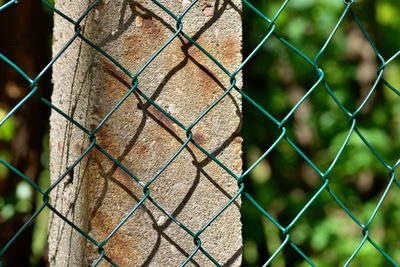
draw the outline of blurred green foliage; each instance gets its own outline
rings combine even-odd
[[[0,225],[17,218],[18,217],[24,217],[40,207],[42,203],[42,198],[40,194],[35,194],[35,192],[27,182],[21,180],[16,185],[13,191],[6,195],[0,195]],[[34,225],[32,241],[32,244],[24,244],[32,247],[31,248],[32,253],[30,256],[30,266],[38,266],[46,251],[47,245],[47,237],[48,217],[49,211],[45,209],[38,217]],[[43,149],[40,158],[43,168],[38,179],[38,185],[42,188],[49,188],[49,156],[48,135],[43,136]],[[0,141],[11,142],[15,133],[15,122],[12,116],[0,129]],[[8,179],[15,178],[9,176],[9,169],[0,164],[0,180],[5,180],[6,184]],[[0,158],[7,161],[12,161],[12,152],[10,151],[0,149]],[[0,120],[7,114],[4,110],[0,109]]]
[[[282,141],[272,152],[247,178],[247,188],[259,203],[284,226],[288,225],[322,185],[321,178],[292,147]],[[244,90],[274,116],[281,121],[301,97],[319,80],[315,70],[295,53],[286,47],[277,38],[271,37],[245,69],[244,78]],[[376,78],[379,65],[378,59],[352,16],[348,15],[317,63],[325,72],[325,79],[338,99],[350,112],[354,112],[369,92]],[[327,192],[323,192],[309,208],[291,231],[292,240],[310,257],[317,266],[342,266],[355,250],[363,237],[362,230],[341,208]],[[324,171],[329,167],[343,143],[350,129],[349,119],[323,87],[319,85],[285,125],[289,135],[318,168]],[[359,137],[353,133],[344,151],[330,175],[330,188],[362,223],[366,223],[377,205],[390,179],[388,171]],[[335,26],[345,8],[342,0],[291,0],[276,21],[276,32],[313,60]],[[389,165],[393,166],[400,157],[400,96],[380,82],[372,97],[356,119],[358,129]],[[364,0],[357,3],[351,8],[366,28],[386,61],[400,49],[400,5],[394,1],[383,1]],[[262,266],[284,241],[281,232],[245,199],[242,210],[244,229],[244,266]],[[394,184],[369,229],[371,238],[389,254],[396,262],[400,262],[400,214],[399,189]],[[248,168],[268,149],[280,133],[276,126],[249,104],[244,101],[244,124],[242,130],[244,141],[245,164]],[[244,8],[244,52],[247,56],[266,34],[268,25],[249,8]],[[367,241],[350,266],[390,266],[389,262]],[[274,261],[272,266],[309,266],[306,262],[288,245]],[[395,59],[385,69],[383,78],[398,90],[400,86],[400,59]],[[260,10],[270,18],[274,16],[284,1],[250,1]]]

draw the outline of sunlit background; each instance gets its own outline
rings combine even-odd
[[[323,184],[321,178],[294,149],[285,142],[281,142],[246,178],[247,189],[268,212],[282,225],[288,225]],[[283,119],[291,109],[318,80],[315,69],[274,37],[266,42],[244,70],[244,90],[276,118]],[[355,111],[368,94],[377,76],[379,60],[353,17],[347,16],[318,62],[325,73],[327,82],[339,101],[350,111]],[[363,239],[362,230],[340,207],[325,190],[302,216],[291,231],[291,239],[319,266],[342,266]],[[350,129],[349,119],[323,87],[318,86],[285,124],[289,135],[319,169],[326,170],[334,159]],[[52,14],[38,1],[21,1],[0,14],[0,51],[15,62],[30,76],[35,76],[51,59]],[[390,179],[388,172],[357,135],[353,135],[330,175],[330,187],[362,223],[366,223],[373,212]],[[48,123],[50,110],[34,98],[0,128],[0,158],[7,161],[44,188],[48,187],[49,174]],[[276,32],[313,60],[335,26],[345,7],[342,0],[291,0],[276,22]],[[391,166],[400,158],[400,97],[381,82],[372,97],[357,117],[357,126],[369,142]],[[12,237],[40,204],[41,200],[27,183],[0,165],[0,248]],[[400,49],[400,3],[390,0],[360,0],[352,9],[364,25],[385,61]],[[282,233],[245,199],[242,208],[244,247],[243,266],[262,266],[281,244],[283,240]],[[393,186],[369,229],[372,239],[396,261],[400,263],[400,189]],[[45,266],[47,262],[47,209],[16,241],[4,257],[9,266]],[[250,167],[272,144],[280,134],[279,129],[245,100],[243,128],[245,167]],[[0,120],[28,91],[25,81],[11,68],[0,60]],[[246,6],[243,11],[244,25],[244,56],[248,55],[268,32],[268,24]],[[353,262],[351,266],[388,266],[386,259],[367,241]],[[288,245],[273,262],[273,266],[309,266],[299,254]],[[396,88],[400,88],[400,58],[385,66],[384,78]],[[255,1],[250,1],[269,18],[273,17],[284,1]],[[40,93],[47,98],[52,94],[51,74],[47,73],[39,83]]]
[[[247,185],[257,200],[284,226],[288,225],[323,184],[321,178],[287,142],[281,142],[273,152],[248,176]],[[260,52],[245,70],[245,90],[277,118],[283,119],[290,110],[318,80],[315,69],[286,47],[275,37],[265,44]],[[367,39],[363,35],[354,18],[348,15],[317,63],[325,72],[325,79],[340,102],[351,112],[355,111],[369,92],[377,76],[379,61]],[[363,238],[362,230],[340,207],[325,190],[302,216],[290,233],[292,239],[317,266],[342,266],[355,250]],[[318,86],[286,124],[289,135],[320,170],[325,171],[334,159],[346,137],[351,125],[348,118],[322,86]],[[357,135],[353,134],[347,146],[329,176],[331,189],[362,223],[366,223],[373,212],[390,179],[388,172]],[[312,59],[316,57],[345,9],[344,1],[330,0],[292,0],[276,21],[276,32]],[[357,117],[357,126],[371,145],[375,147],[389,165],[393,166],[400,157],[400,97],[381,82],[372,97]],[[386,61],[400,49],[400,5],[394,1],[372,1],[357,1],[352,9],[364,25]],[[244,266],[262,266],[283,242],[282,233],[245,200],[242,211],[244,227]],[[369,228],[369,234],[396,262],[400,262],[400,190],[396,187],[392,187],[379,213]],[[247,168],[260,157],[279,135],[280,131],[259,112],[245,101],[243,130],[245,163]],[[244,10],[244,52],[248,55],[266,33],[266,24],[248,8]],[[390,266],[389,262],[367,241],[350,266]],[[273,261],[273,266],[310,266],[289,245]],[[400,60],[398,59],[387,65],[383,77],[397,89],[400,85]],[[284,1],[250,1],[271,19]]]

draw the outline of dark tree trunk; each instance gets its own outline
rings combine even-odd
[[[40,1],[22,1],[22,2],[6,9],[0,14],[0,52],[17,65],[33,79],[50,60],[50,37],[52,24],[50,14],[45,13]],[[10,142],[0,141],[0,150],[9,152],[11,159],[9,163],[15,167],[35,182],[43,169],[40,160],[43,138],[48,126],[49,110],[41,104],[38,97],[34,96],[12,117],[15,121],[15,134]],[[5,110],[11,110],[30,90],[29,85],[16,71],[4,62],[0,62],[0,107]],[[31,254],[32,236],[32,225],[21,235],[5,254],[3,258],[5,266],[30,266],[29,259]],[[32,211],[26,214],[17,213],[14,217],[4,222],[0,222],[0,247],[3,247],[30,217],[35,208],[36,195],[34,194],[32,200]],[[7,199],[15,199],[15,192],[16,186],[22,179],[10,171],[6,179],[0,180],[0,195]],[[50,72],[39,81],[40,94],[47,98],[51,95]]]

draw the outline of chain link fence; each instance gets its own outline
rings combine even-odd
[[[257,9],[252,1],[242,0],[243,4],[256,16],[264,21],[266,33],[258,44],[232,73],[208,51],[184,32],[183,18],[200,1],[196,0],[191,1],[183,12],[177,16],[158,0],[151,1],[165,12],[165,16],[171,17],[176,21],[175,34],[156,51],[136,73],[127,69],[111,56],[83,35],[81,23],[102,0],[93,1],[81,17],[75,20],[55,8],[49,1],[41,0],[44,6],[73,25],[76,32],[65,45],[36,76],[30,76],[0,51],[0,59],[17,72],[26,82],[29,92],[0,120],[0,128],[24,105],[29,105],[32,98],[39,98],[42,103],[61,115],[90,138],[91,144],[81,155],[56,181],[46,188],[40,186],[4,159],[0,159],[3,166],[29,184],[43,199],[42,204],[6,244],[1,244],[0,259],[4,257],[19,237],[46,208],[61,218],[76,231],[98,248],[98,257],[92,265],[96,266],[102,262],[107,262],[113,266],[118,266],[108,255],[104,247],[107,243],[144,203],[151,203],[193,238],[195,248],[180,266],[188,265],[197,253],[203,253],[210,261],[210,265],[221,266],[221,263],[214,258],[212,252],[206,251],[202,244],[201,235],[236,199],[241,197],[252,205],[281,232],[282,237],[280,245],[263,265],[268,267],[286,247],[290,246],[311,266],[316,266],[312,259],[292,240],[291,231],[313,203],[318,201],[321,194],[326,191],[335,203],[357,224],[363,237],[345,263],[345,267],[350,265],[364,245],[369,243],[387,260],[386,265],[399,266],[390,254],[375,241],[369,230],[388,194],[392,190],[397,190],[400,185],[396,178],[396,172],[400,163],[400,159],[393,163],[388,162],[362,133],[357,126],[358,117],[376,91],[379,85],[383,84],[399,98],[400,91],[384,79],[385,67],[400,56],[400,51],[385,59],[379,52],[364,26],[352,9],[356,1],[343,1],[343,12],[321,48],[314,58],[310,58],[293,44],[278,34],[277,20],[284,13],[289,1],[284,1],[272,17]],[[93,130],[89,130],[38,93],[38,83],[45,74],[50,71],[53,65],[63,54],[70,45],[80,39],[110,60],[118,68],[132,79],[132,87],[120,101],[101,121]],[[133,181],[143,188],[144,195],[136,205],[109,234],[104,240],[96,240],[53,207],[50,193],[71,174],[76,166],[92,150],[97,150],[108,158],[131,177]],[[189,125],[185,125],[154,101],[138,88],[141,74],[177,36],[184,38],[203,53],[225,73],[230,85],[221,96],[207,108]],[[145,183],[108,152],[96,143],[96,133],[133,91],[137,93],[150,104],[186,132],[187,138],[181,147],[157,173],[154,177]],[[181,222],[152,197],[152,193],[149,187],[190,143],[196,147],[237,181],[238,190],[232,198],[199,229],[190,229]],[[241,175],[237,175],[197,142],[193,138],[192,129],[233,90],[241,95],[244,102],[256,109],[267,121],[272,122],[280,133],[269,148],[247,169]],[[279,40],[280,45],[289,49],[300,57],[304,65],[313,69],[318,80],[292,108],[283,119],[279,119],[260,104],[258,100],[251,97],[238,86],[236,77],[271,39]],[[312,197],[301,209],[289,224],[283,225],[253,196],[246,189],[246,180],[251,172],[283,141],[292,147],[301,157],[320,177],[320,183]],[[355,110],[350,110],[344,106],[326,80],[326,72],[319,62],[333,38],[345,19],[353,19],[361,30],[365,39],[369,42],[379,62],[379,66],[375,81],[364,99]],[[321,169],[313,162],[288,133],[286,125],[296,111],[310,96],[316,90],[325,90],[327,94],[336,104],[349,121],[348,133],[337,153],[327,169]],[[365,146],[375,158],[387,171],[386,188],[366,222],[360,220],[331,188],[332,179],[331,174],[352,136],[358,136]],[[0,9],[0,16],[19,1],[14,0],[3,3]]]

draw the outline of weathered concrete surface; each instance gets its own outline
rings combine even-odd
[[[101,243],[143,196],[143,188],[97,150],[93,149],[65,180],[51,194],[52,204],[64,215]],[[199,50],[182,38],[176,38],[138,78],[140,90],[187,126],[229,87],[229,78]],[[97,143],[145,183],[168,161],[186,139],[186,133],[168,118],[135,93],[115,112],[96,135]],[[91,131],[126,93],[131,83],[130,79],[107,59],[85,44],[77,40],[54,66],[53,77],[55,85],[52,102]],[[149,188],[153,199],[195,233],[238,191],[237,182],[190,143]],[[83,34],[110,54],[134,74],[175,31],[175,21],[151,1],[102,1],[82,24]],[[179,266],[196,248],[191,237],[147,199],[104,247],[105,254],[121,266]],[[198,2],[183,20],[184,30],[232,71],[241,63],[241,0],[223,1],[208,0]],[[241,101],[238,93],[231,93],[192,129],[194,140],[210,152],[214,151],[218,159],[239,175],[242,169],[240,128]],[[239,199],[225,211],[200,237],[203,248],[222,264],[239,267],[241,260],[241,228]],[[52,266],[86,266],[92,264],[99,255],[96,247],[84,239],[56,216],[52,215],[50,223],[49,254]],[[74,162],[90,143],[89,138],[54,111],[51,118],[51,176],[53,182]],[[57,52],[74,33],[73,26],[56,15],[55,20],[53,51]],[[88,1],[56,1],[56,7],[75,19],[89,6]],[[191,2],[186,0],[160,1],[177,15]],[[190,262],[189,266],[213,266],[200,250]],[[239,85],[242,78],[238,75]]]

